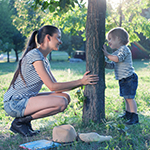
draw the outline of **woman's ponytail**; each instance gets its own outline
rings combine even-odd
[[[38,32],[37,30],[33,31],[33,33],[32,33],[27,45],[27,47],[22,57],[19,61],[18,65],[17,70],[16,70],[12,80],[8,89],[11,87],[12,84],[14,88],[14,83],[19,74],[20,74],[21,77],[24,83],[26,84],[23,76],[21,70],[21,66],[22,60],[26,54],[30,51],[35,48],[37,48],[37,44],[35,38],[35,37]]]
[[[33,31],[29,40],[25,51],[22,57],[22,58],[31,50],[35,48],[37,48],[37,44],[35,39],[36,35],[38,32],[38,30],[34,30],[36,31]]]

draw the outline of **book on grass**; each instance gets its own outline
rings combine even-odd
[[[36,141],[30,142],[19,145],[20,148],[31,150],[45,150],[56,147],[60,146],[61,144],[51,141],[45,140],[38,140]]]

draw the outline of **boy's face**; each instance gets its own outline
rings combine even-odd
[[[122,45],[119,38],[116,36],[117,37],[113,37],[111,33],[108,35],[108,43],[111,49],[119,49]]]

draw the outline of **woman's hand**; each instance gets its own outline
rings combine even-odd
[[[96,74],[88,75],[90,72],[91,71],[87,71],[86,73],[85,71],[83,78],[81,80],[82,84],[84,85],[91,84],[89,85],[97,84],[97,83],[99,80],[99,78]]]

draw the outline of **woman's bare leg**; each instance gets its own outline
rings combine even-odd
[[[24,113],[25,117],[27,115],[31,115],[33,119],[36,119],[45,117],[50,116],[56,114],[65,110],[67,106],[70,101],[70,98],[68,94],[64,93],[40,93],[39,95],[35,97],[31,97],[29,100]]]

